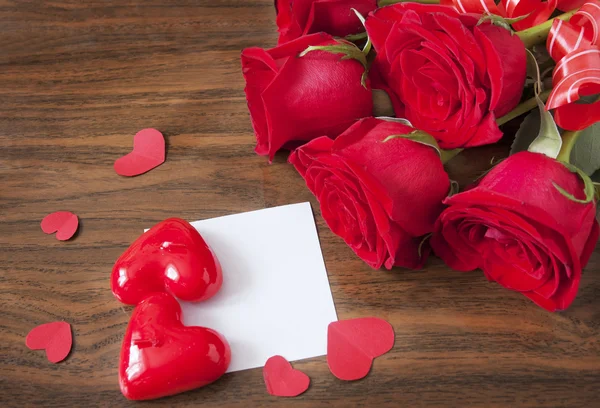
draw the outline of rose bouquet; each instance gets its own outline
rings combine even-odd
[[[522,294],[548,311],[565,310],[577,296],[581,275],[599,238],[594,172],[600,169],[600,153],[586,148],[600,126],[600,0],[531,0],[442,0],[437,4],[383,0],[276,0],[279,45],[271,49],[249,48],[241,53],[248,105],[257,142],[256,152],[272,160],[277,150],[292,150],[289,159],[320,203],[321,213],[329,228],[372,268],[391,267],[422,268],[432,250],[451,268],[461,271],[481,269],[487,278]],[[466,148],[495,143],[502,139],[507,121],[518,127],[510,155],[459,192],[443,165]]]

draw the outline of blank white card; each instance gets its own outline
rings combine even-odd
[[[194,222],[192,224],[201,234],[216,254],[222,266],[224,279],[222,288],[214,297],[205,302],[195,303],[182,302],[184,324],[202,326],[214,329],[226,337],[231,347],[232,358],[228,373],[263,366],[268,358],[274,355],[282,355],[290,361],[314,357],[326,354],[327,327],[330,322],[337,320],[335,309],[310,203],[306,202]]]

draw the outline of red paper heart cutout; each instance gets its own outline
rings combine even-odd
[[[150,296],[138,304],[134,310],[125,334],[121,351],[119,371],[120,388],[124,396],[132,400],[148,400],[176,394],[206,385],[215,381],[225,373],[230,363],[231,353],[227,341],[216,331],[206,328],[195,326],[185,327],[181,321],[181,308],[178,302],[168,293],[158,293]]]
[[[267,390],[272,396],[293,397],[300,395],[308,389],[310,382],[310,378],[303,372],[293,368],[289,362],[282,356],[276,355],[268,359],[263,369],[263,376]]]
[[[148,128],[140,131],[134,136],[133,151],[115,161],[114,168],[118,175],[131,177],[142,174],[164,163],[165,159],[165,141],[162,133],[155,129]]]
[[[369,373],[373,359],[388,352],[394,346],[394,331],[391,325],[384,320],[377,318],[360,318],[329,323],[328,330],[327,360],[331,373],[339,379],[350,381],[359,379],[364,377]]]
[[[72,336],[70,324],[63,321],[57,321],[40,325],[31,330],[26,337],[26,346],[32,350],[36,350],[45,349],[48,360],[53,363],[57,363],[65,359],[68,355],[71,349],[72,343]]]
[[[51,234],[56,232],[56,239],[63,241],[71,238],[77,230],[78,226],[78,217],[73,213],[65,211],[60,211],[49,214],[42,220],[41,225],[42,230],[47,234]]]
[[[161,222],[140,236],[116,261],[111,274],[111,287],[114,295],[123,303],[134,305],[138,303],[151,293],[166,291],[185,301],[201,301],[212,297],[221,287],[223,278],[220,265],[216,257],[199,233],[186,221],[175,217]]]

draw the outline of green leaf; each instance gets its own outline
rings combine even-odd
[[[403,138],[411,140],[415,142],[423,144],[431,147],[435,149],[441,157],[442,153],[440,148],[437,142],[434,137],[427,133],[423,131],[417,129],[410,133],[402,135],[391,135],[387,137],[383,140],[383,143],[389,142],[391,140],[398,138]]]
[[[510,156],[521,151],[526,151],[539,132],[540,124],[540,114],[539,109],[535,109],[528,114],[521,123],[519,128],[516,133],[510,151]]]
[[[504,28],[511,32],[511,34],[514,34],[513,29],[512,31],[511,25],[524,19],[528,17],[530,13],[525,15],[514,18],[506,18],[495,14],[487,13],[481,17],[477,24],[477,26],[487,21],[490,21],[494,25]]]
[[[397,138],[402,138],[409,139],[415,142],[434,148],[438,153],[442,162],[445,163],[454,157],[463,150],[462,148],[450,150],[444,150],[440,148],[435,138],[428,133],[417,129],[410,133],[402,135],[390,135],[383,140],[383,144]],[[410,122],[405,119],[397,118],[378,118],[385,120],[399,122],[405,124],[410,124]]]
[[[562,144],[562,140],[558,129],[551,113],[545,109],[545,105],[537,94],[536,97],[540,114],[540,127],[539,132],[535,140],[530,145],[527,151],[541,153],[552,158],[556,158],[560,151]]]
[[[310,52],[315,51],[323,51],[332,53],[337,54],[343,54],[342,60],[354,59],[361,63],[365,68],[367,64],[366,57],[358,47],[352,43],[338,40],[337,44],[333,45],[321,46],[310,46],[302,52],[299,56],[303,57]]]
[[[353,42],[359,41],[367,39],[367,35],[368,36],[366,32],[361,32],[363,33],[352,34],[345,36],[344,39]]]
[[[558,185],[557,183],[553,182],[553,186],[564,196],[572,201],[583,204],[587,204],[593,201],[595,197],[595,189],[594,184],[588,175],[586,174],[580,169],[570,163],[560,162],[562,164],[573,173],[577,174],[581,178],[584,183],[584,187],[585,199],[579,199],[574,196]]]
[[[380,116],[375,118],[378,119],[390,122],[400,123],[410,127],[414,127],[409,120],[404,118],[400,118],[384,116]]]
[[[458,148],[456,149],[448,150],[440,149],[441,153],[441,157],[442,163],[446,163],[456,156],[465,149],[461,148]]]
[[[512,18],[508,18],[504,17],[503,19],[509,24],[514,24],[527,18],[532,13],[528,13],[526,14],[518,17]]]
[[[364,17],[360,12],[353,8],[351,10],[355,13],[358,18],[365,29],[366,31],[366,21]],[[365,55],[365,56],[370,52],[372,45],[372,43],[370,39],[367,34],[367,42],[362,50]]]
[[[581,131],[570,154],[570,163],[576,166],[588,175],[592,175],[595,172],[600,169],[600,122],[598,122]]]
[[[372,48],[372,42],[369,36],[367,34],[367,40],[362,50],[362,52],[366,59],[369,54]],[[353,7],[352,10],[356,15],[365,29],[365,33],[366,31],[366,21],[362,14],[355,9]],[[362,76],[361,83],[365,86],[368,73],[368,63],[366,63],[365,66],[365,71]]]
[[[596,200],[600,200],[600,170],[595,171],[590,177],[594,185],[596,193]],[[597,214],[599,210],[600,212],[600,207],[598,208],[597,209]]]
[[[527,55],[527,74],[533,76],[536,82],[534,83],[535,96],[539,111],[540,117],[540,125],[538,135],[529,146],[528,151],[543,154],[554,159],[558,156],[562,145],[562,140],[555,122],[551,113],[545,109],[544,102],[540,99],[539,95],[542,91],[542,86],[539,68],[534,56],[530,51],[526,49]]]

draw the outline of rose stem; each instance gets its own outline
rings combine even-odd
[[[378,7],[382,7],[398,3],[406,2],[410,2],[424,4],[439,4],[441,0],[379,0],[378,3]]]
[[[455,157],[465,149],[462,148],[456,148],[458,149],[446,150],[440,149],[440,154],[442,163],[445,164],[449,161]]]
[[[568,20],[580,9],[576,9],[560,15],[543,23],[522,31],[519,31],[515,33],[523,42],[526,48],[530,48],[537,44],[543,43],[546,39],[554,21],[558,19],[561,20]]]
[[[390,97],[388,95],[385,91],[377,89],[372,89],[373,109],[373,116],[376,117],[384,116],[385,117],[395,117],[395,114]]]
[[[561,135],[562,141],[562,145],[556,160],[568,163],[570,162],[570,157],[572,149],[576,142],[578,137],[581,133],[581,131],[566,131]]]
[[[538,106],[535,96],[523,102],[511,111],[505,115],[497,119],[496,123],[500,126],[521,115],[528,112]],[[542,102],[546,102],[551,91],[547,90],[538,95],[542,101]]]

